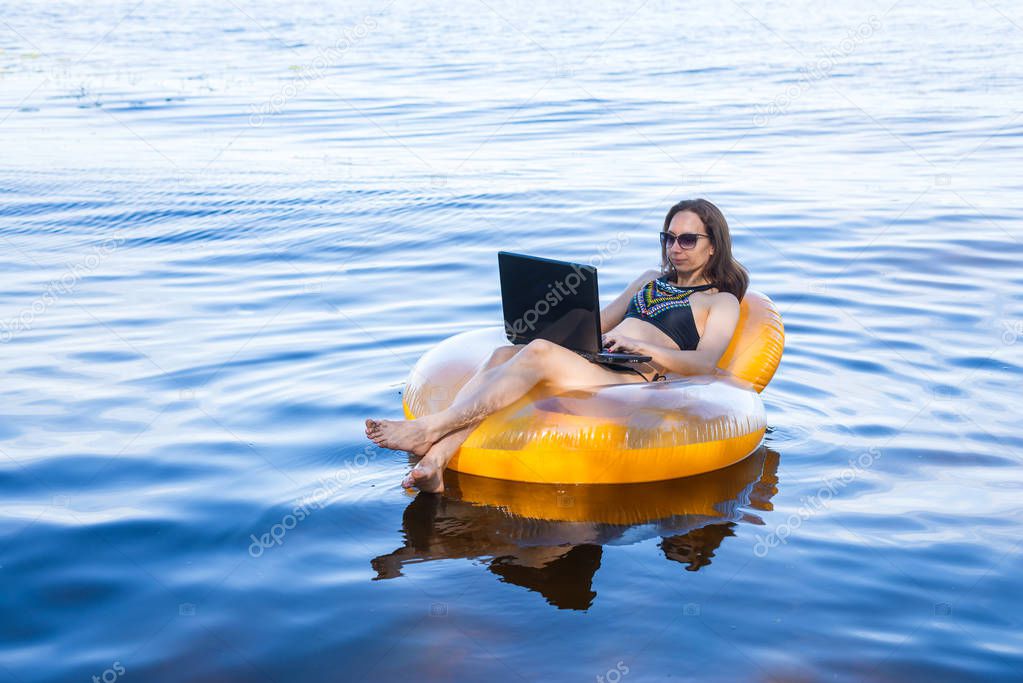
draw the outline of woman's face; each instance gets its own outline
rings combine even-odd
[[[668,231],[677,235],[691,233],[703,235],[697,239],[696,247],[689,249],[684,249],[680,247],[676,239],[666,250],[666,255],[670,264],[674,265],[675,269],[680,272],[694,272],[706,266],[714,252],[713,244],[701,219],[695,213],[688,211],[680,211],[673,216],[669,226]]]

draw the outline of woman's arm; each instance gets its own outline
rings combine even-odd
[[[732,295],[725,292],[715,295],[709,312],[704,332],[696,349],[684,351],[630,338],[626,338],[613,345],[611,349],[651,356],[653,362],[663,367],[668,372],[684,375],[694,375],[713,374],[721,357],[729,345],[739,319],[739,301]]]
[[[607,333],[622,321],[628,309],[629,302],[633,296],[643,285],[659,276],[661,271],[651,269],[647,271],[634,281],[611,303],[600,312],[601,324],[601,334]]]

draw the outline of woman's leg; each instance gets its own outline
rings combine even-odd
[[[481,382],[485,381],[486,371],[507,361],[524,348],[524,344],[501,346],[494,350],[490,356],[474,375],[461,386],[452,400],[452,404],[461,396],[474,390]],[[365,432],[367,437],[372,439],[375,433],[379,433],[379,421],[367,418]],[[414,453],[418,455],[424,455],[421,453]]]
[[[405,489],[414,487],[426,492],[440,492],[444,490],[443,479],[443,472],[448,463],[475,428],[475,424],[449,433],[436,442],[402,481],[402,485]]]
[[[435,493],[444,491],[443,472],[447,465],[474,429],[477,423],[469,425],[448,433],[435,443],[402,481],[403,488],[415,487],[425,492]],[[485,370],[500,363],[493,363],[493,359],[459,391],[456,401],[475,390],[483,380]],[[638,375],[632,374],[637,380],[621,380],[624,381],[647,381]],[[620,373],[612,372],[616,380],[620,377]]]
[[[480,373],[478,381],[471,391],[461,392],[451,406],[443,411],[411,421],[367,420],[367,436],[380,446],[424,456],[433,445],[448,433],[470,425],[515,401],[540,381],[547,381],[559,388],[569,388],[644,381],[639,375],[619,373],[586,360],[574,352],[548,340],[534,340],[528,344],[509,361]]]
[[[538,344],[534,341],[520,348],[518,353],[508,361],[479,371],[458,393],[452,403],[446,410],[411,421],[366,420],[366,436],[380,446],[424,456],[435,443],[448,433],[468,426],[483,419],[488,413],[483,412],[477,398],[478,394],[496,386],[503,396],[508,396],[506,388],[509,383],[497,384],[502,376],[510,376],[513,391],[519,392],[508,401],[509,403],[525,392],[538,381],[532,378],[537,367],[536,358],[539,354],[538,349],[549,342]],[[451,420],[452,415],[457,415],[460,424],[454,424]],[[511,372],[513,364],[518,366]]]
[[[456,431],[448,433],[433,445],[401,483],[404,488],[415,487],[427,492],[443,492],[443,470],[465,440],[476,426],[473,424]],[[508,361],[526,345],[502,346],[495,350],[487,361],[458,391],[453,402],[475,390],[485,378],[486,371]]]
[[[463,397],[470,394],[480,387],[490,376],[487,371],[508,362],[520,351],[525,348],[525,344],[501,346],[494,350],[484,364],[456,393],[451,402],[453,404]]]

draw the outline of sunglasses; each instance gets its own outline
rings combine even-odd
[[[673,242],[677,241],[680,247],[685,250],[689,250],[695,248],[700,238],[709,238],[709,235],[698,233],[684,233],[676,235],[670,232],[663,231],[659,233],[661,245],[666,249],[670,249]]]

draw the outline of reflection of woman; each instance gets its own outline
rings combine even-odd
[[[600,564],[601,546],[591,541],[595,525],[583,523],[562,524],[564,537],[557,540],[544,538],[543,523],[508,516],[498,509],[443,497],[419,495],[406,508],[403,519],[405,545],[390,553],[373,559],[370,564],[377,572],[377,580],[400,577],[403,565],[441,559],[483,558],[489,570],[506,581],[541,593],[555,606],[571,609],[587,609],[595,596],[590,583]],[[529,532],[540,532],[541,537],[534,536]]]
[[[439,559],[480,558],[501,580],[542,594],[549,603],[562,609],[587,609],[596,597],[591,585],[602,558],[604,545],[626,545],[661,536],[659,547],[666,559],[683,564],[688,571],[696,571],[710,564],[715,552],[738,522],[763,523],[748,510],[767,510],[775,490],[778,454],[766,448],[725,469],[681,480],[628,485],[573,486],[572,500],[566,502],[556,486],[491,480],[457,473],[448,480],[451,487],[445,497],[417,495],[403,515],[404,546],[370,561],[379,579],[398,577],[404,565]]]
[[[689,375],[711,374],[734,334],[739,314],[739,304],[748,284],[748,274],[732,255],[728,224],[720,210],[706,199],[680,201],[667,212],[661,234],[661,270],[648,271],[631,283],[621,295],[601,311],[605,348],[651,356],[651,362],[644,369],[597,364],[553,342],[537,339],[525,344],[499,346],[487,362],[461,389],[448,409],[413,420],[398,421],[366,419],[366,435],[380,446],[424,456],[402,483],[432,492],[443,490],[442,471],[477,423],[486,416],[512,403],[541,381],[560,389],[661,380],[666,372]]]

